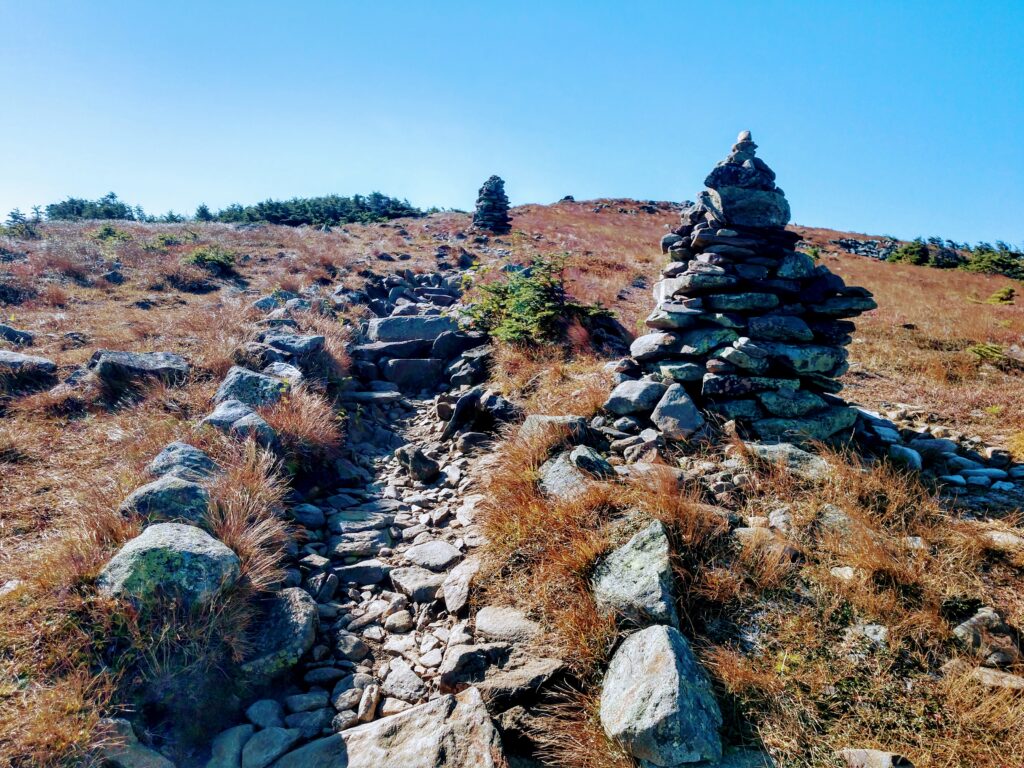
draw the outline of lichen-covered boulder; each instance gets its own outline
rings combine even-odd
[[[610,609],[627,621],[642,625],[652,622],[678,626],[668,540],[664,527],[660,521],[653,521],[624,544],[599,562],[595,569],[593,584],[594,597],[599,608]]]
[[[191,368],[184,358],[174,353],[160,352],[136,353],[132,352],[108,350],[97,350],[92,356],[87,367],[93,371],[103,384],[112,390],[119,391],[154,379],[170,385],[182,384],[187,378]]]
[[[210,504],[210,496],[206,489],[196,483],[174,475],[166,475],[154,481],[138,488],[123,501],[120,507],[120,512],[125,515],[137,515],[152,521],[162,521],[183,520],[196,525],[204,520]]]
[[[147,471],[150,475],[160,477],[171,475],[188,480],[197,481],[208,479],[217,471],[217,465],[206,453],[195,447],[185,443],[176,441],[169,444],[153,459],[147,467]]]
[[[619,743],[633,756],[656,766],[671,768],[701,761],[716,761],[722,757],[722,747],[718,731],[723,721],[706,674],[693,654],[686,639],[674,627],[655,625],[627,637],[613,655],[603,683],[600,705],[600,720],[607,735]]]
[[[163,596],[177,598],[187,605],[208,603],[222,587],[235,582],[241,573],[239,557],[224,544],[197,527],[178,523],[158,523],[147,527],[140,535],[126,543],[100,573],[97,583],[100,592],[117,597],[128,597],[142,604]]]
[[[214,397],[214,402],[218,404],[228,400],[236,400],[253,408],[276,403],[289,391],[290,386],[285,380],[259,373],[233,365],[219,387]]]
[[[286,588],[275,594],[266,602],[253,646],[257,655],[243,664],[243,671],[252,678],[269,679],[291,668],[312,646],[315,641],[319,621],[316,603],[305,590],[298,588]]]

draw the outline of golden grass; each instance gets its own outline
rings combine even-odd
[[[480,520],[486,534],[483,600],[515,603],[541,621],[574,674],[571,688],[553,693],[538,719],[534,741],[553,765],[576,768],[624,765],[620,751],[604,737],[595,715],[601,672],[619,634],[612,622],[596,610],[589,589],[590,574],[598,559],[623,540],[631,515],[662,520],[670,533],[683,628],[713,677],[726,721],[724,734],[730,743],[763,746],[783,765],[831,766],[844,746],[872,747],[905,754],[919,766],[1002,766],[1007,755],[1024,754],[1021,695],[984,691],[968,679],[943,677],[938,667],[964,653],[951,635],[954,625],[965,618],[952,608],[967,600],[997,607],[1011,625],[1022,619],[1022,564],[988,551],[975,524],[950,518],[914,478],[889,465],[861,466],[852,455],[825,452],[833,472],[823,484],[809,484],[770,466],[755,468],[740,513],[760,517],[785,504],[792,516],[791,545],[803,555],[796,561],[772,545],[738,545],[729,532],[728,511],[702,503],[698,489],[680,486],[669,468],[653,471],[626,485],[599,484],[583,498],[568,504],[543,497],[536,487],[537,467],[564,436],[554,431],[525,440],[512,436],[501,444],[488,477]],[[882,648],[855,659],[843,641],[845,629],[862,622],[886,625],[889,637]],[[825,505],[845,516],[847,527],[830,531],[820,516]],[[853,567],[856,577],[848,582],[830,574],[834,566]],[[738,628],[757,640],[751,647],[739,642]],[[913,547],[906,537],[921,537],[924,549]],[[997,526],[1012,531],[1012,519]]]
[[[518,402],[530,413],[569,414],[589,417],[598,411],[608,397],[610,377],[601,370],[606,361],[591,354],[569,356],[565,350],[555,347],[525,347],[498,343],[489,382],[491,386],[506,396]]]
[[[261,414],[277,433],[288,462],[297,469],[310,470],[335,458],[343,440],[342,417],[325,397],[300,385],[292,390],[276,404],[259,409]]]

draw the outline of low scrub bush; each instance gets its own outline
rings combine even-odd
[[[196,248],[183,258],[184,263],[200,267],[214,274],[223,276],[233,274],[237,257],[234,252],[214,244]]]
[[[132,239],[130,234],[107,223],[89,234],[95,240],[104,244],[110,244],[130,241]]]
[[[962,267],[966,271],[990,274],[998,274],[1024,281],[1024,254],[1008,250],[979,247],[974,250],[970,258]]]
[[[928,246],[919,239],[910,242],[902,244],[898,247],[888,256],[887,261],[894,263],[906,263],[920,266],[927,265],[929,260],[929,255]]]
[[[500,340],[508,343],[530,345],[559,343],[564,340],[568,329],[575,321],[584,326],[597,316],[609,316],[608,311],[600,307],[575,302],[566,292],[564,272],[567,256],[539,258],[529,267],[503,270],[496,279],[488,280],[490,275],[483,269],[471,286],[470,301],[466,313],[475,325]]]
[[[996,291],[984,301],[985,303],[995,305],[1011,305],[1014,303],[1016,292],[1015,288],[1008,286]]]

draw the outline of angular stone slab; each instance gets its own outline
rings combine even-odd
[[[718,760],[723,755],[719,732],[723,720],[706,674],[693,654],[686,639],[673,627],[655,625],[627,637],[613,655],[603,683],[600,707],[600,720],[607,736],[621,744],[632,756],[659,766],[679,766],[685,763]]]
[[[237,366],[233,365],[219,387],[214,397],[214,402],[219,404],[229,400],[236,400],[253,408],[277,403],[289,390],[291,385],[282,379],[262,374]]]
[[[470,688],[456,696],[448,694],[400,713],[314,741],[282,757],[274,764],[274,768],[451,768],[504,768],[505,762],[498,734],[485,707],[479,691]]]
[[[624,544],[599,562],[594,572],[593,587],[594,598],[600,608],[610,610],[629,622],[640,625],[653,622],[678,627],[669,543],[664,527],[660,521],[653,521]]]
[[[373,342],[388,342],[418,340],[428,339],[433,340],[445,332],[458,330],[457,322],[453,318],[440,315],[431,315],[427,316],[406,316],[379,318],[372,319],[368,322],[367,337]]]

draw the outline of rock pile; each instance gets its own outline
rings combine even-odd
[[[886,260],[899,246],[899,241],[887,238],[882,240],[874,239],[861,240],[854,238],[838,238],[830,241],[830,243],[837,246],[850,253],[880,260]]]
[[[473,221],[473,228],[494,234],[507,234],[510,230],[509,201],[504,189],[504,181],[496,175],[492,175],[479,190]]]
[[[794,248],[800,237],[784,229],[791,213],[784,194],[774,183],[775,173],[755,154],[756,146],[745,130],[724,160],[710,173],[697,203],[683,209],[681,226],[661,242],[671,259],[653,291],[657,306],[646,321],[651,332],[635,340],[629,357],[615,367],[620,382],[605,407],[636,433],[651,423],[670,441],[689,438],[704,427],[705,417],[736,422],[742,432],[766,440],[795,439],[826,439],[854,426],[857,414],[835,395],[841,388],[836,378],[847,370],[845,347],[855,326],[848,319],[877,307],[868,290],[846,286],[842,279]]]

